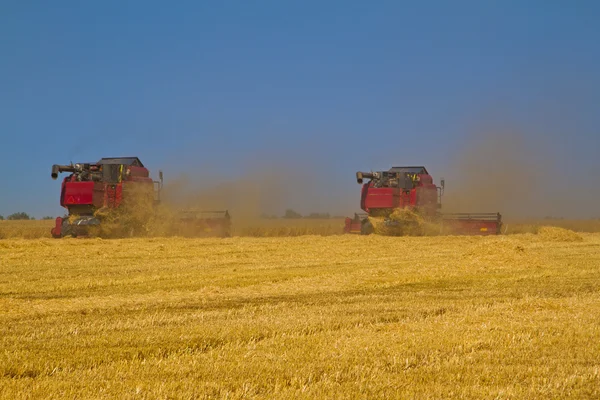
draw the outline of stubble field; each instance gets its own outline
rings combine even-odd
[[[234,217],[232,234],[236,236],[255,237],[282,237],[312,235],[319,235],[323,236],[338,235],[342,233],[344,222],[344,218],[318,219],[263,219],[241,220]],[[504,221],[503,233],[507,234],[536,233],[542,226],[549,226],[560,227],[574,231],[591,233],[596,232],[600,233],[600,219],[575,220],[561,219],[517,219]],[[54,224],[54,220],[6,221],[0,221],[0,239],[10,239],[23,238],[27,239],[50,238],[50,231]],[[152,237],[154,232],[149,232]],[[160,231],[155,234],[160,235]]]
[[[479,398],[599,398],[600,385],[600,234],[567,232],[549,228],[536,235],[522,234],[494,237],[452,237],[310,236],[265,238],[239,237],[221,239],[149,238],[111,240],[93,239],[0,239],[0,398],[11,398]]]

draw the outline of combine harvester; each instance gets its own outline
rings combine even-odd
[[[136,235],[135,229],[154,218],[158,218],[156,206],[160,204],[163,185],[163,173],[159,170],[159,181],[153,181],[148,170],[137,157],[120,157],[116,158],[102,158],[99,162],[64,165],[52,165],[51,178],[57,180],[59,173],[71,173],[63,179],[61,187],[60,203],[68,212],[66,216],[56,218],[55,226],[51,231],[52,237],[59,238],[67,236],[88,236],[94,229],[110,223],[119,225],[134,222],[129,229],[129,235]],[[224,211],[206,213],[201,210],[178,210],[173,221],[168,221],[171,233],[175,234],[219,236],[229,236],[231,224],[229,213]]]
[[[440,213],[441,201],[444,190],[444,179],[439,187],[433,183],[433,179],[424,166],[394,167],[388,171],[368,172],[356,172],[357,183],[362,185],[360,207],[366,213],[356,213],[354,217],[345,219],[344,232],[367,235],[376,232],[393,235],[422,234],[427,229],[431,232],[432,228],[443,234],[482,235],[495,235],[501,233],[502,221],[500,213]],[[369,179],[367,183],[363,183],[365,179]]]

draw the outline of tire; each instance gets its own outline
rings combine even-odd
[[[363,235],[369,235],[373,233],[374,232],[374,228],[372,224],[369,220],[368,217],[361,222],[361,229],[360,234]]]
[[[62,224],[61,233],[60,237],[64,237],[69,236],[76,237],[76,233],[75,233],[73,228],[69,222],[68,220],[64,220]]]

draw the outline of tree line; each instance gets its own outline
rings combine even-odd
[[[17,212],[7,216],[6,218],[2,215],[0,215],[0,220],[35,220],[35,217],[31,216],[24,212]],[[50,216],[46,216],[40,219],[45,220],[49,220],[54,219],[54,218]]]
[[[292,209],[287,209],[284,214],[280,217],[274,215],[266,214],[262,214],[260,218],[269,219],[276,219],[280,218],[289,219],[323,219],[338,218],[342,218],[344,217],[332,216],[328,213],[322,213],[314,212],[304,215]],[[24,212],[18,212],[8,215],[6,218],[2,215],[0,215],[0,220],[35,220],[35,217],[31,216]],[[55,217],[47,216],[41,218],[41,220],[51,220]]]

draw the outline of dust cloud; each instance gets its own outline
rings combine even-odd
[[[598,198],[598,188],[577,178],[581,177],[549,142],[540,142],[538,137],[516,129],[485,129],[469,134],[467,145],[460,149],[445,170],[446,188],[443,201],[443,212],[500,212],[507,219],[558,217],[571,218],[587,218],[600,216],[600,207],[589,200]]]
[[[184,174],[166,179],[162,192],[162,200],[171,210],[188,209],[194,209],[204,211],[229,211],[236,228],[242,228],[246,226],[255,225],[265,217],[282,217],[288,208],[304,214],[310,212],[324,212],[319,206],[320,202],[315,202],[319,195],[326,194],[308,172],[310,168],[294,168],[290,166],[278,165],[258,165],[254,164],[235,176],[218,176],[208,173],[200,173],[192,175]],[[308,211],[311,206],[315,208]]]
[[[571,171],[571,164],[561,152],[560,143],[554,143],[537,132],[531,132],[512,126],[505,126],[481,124],[471,130],[462,146],[451,155],[446,165],[437,165],[433,173],[437,182],[443,177],[446,183],[442,212],[502,213],[504,220],[547,217],[582,218],[600,217],[600,207],[596,199],[600,198],[599,186],[582,177],[583,173]],[[229,211],[236,226],[252,225],[261,220],[261,216],[283,216],[286,209],[292,209],[304,215],[313,212],[323,213],[328,212],[331,216],[348,215],[358,209],[360,192],[355,182],[353,172],[359,168],[348,169],[348,175],[340,176],[340,171],[331,172],[330,168],[336,161],[330,157],[322,157],[310,149],[303,149],[301,159],[292,160],[293,156],[286,153],[289,157],[253,154],[253,158],[261,161],[244,163],[244,168],[237,171],[229,170],[219,174],[219,168],[194,168],[194,173],[169,175],[169,167],[165,167],[165,184],[162,195],[163,202],[173,209],[192,208],[205,211]]]

